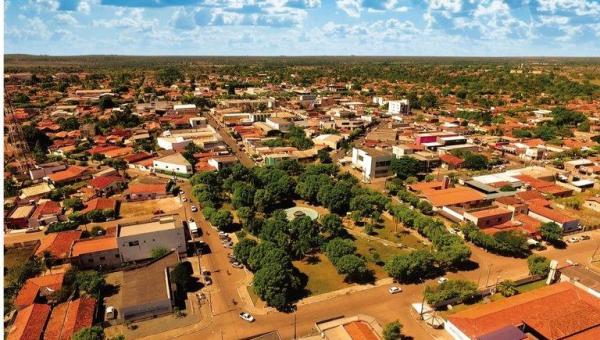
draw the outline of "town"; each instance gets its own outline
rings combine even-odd
[[[4,125],[4,328],[7,339],[307,339],[599,339],[600,335],[600,79],[597,60],[531,59],[430,59],[326,57],[303,58],[117,57],[42,57],[8,54],[5,58]]]

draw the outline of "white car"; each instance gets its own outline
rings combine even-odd
[[[448,281],[448,279],[444,277],[440,277],[440,279],[439,277],[437,281],[439,285],[440,284],[441,284]]]
[[[198,208],[194,205],[191,206],[191,211],[193,212],[197,212],[198,210]]]
[[[241,312],[239,315],[241,319],[242,319],[248,322],[253,322],[255,321],[254,317],[250,314],[246,312]]]
[[[579,238],[575,237],[572,237],[568,239],[568,242],[571,243],[575,243],[579,242]]]
[[[388,291],[390,294],[394,294],[402,292],[402,289],[401,288],[396,286],[393,286],[389,288]]]

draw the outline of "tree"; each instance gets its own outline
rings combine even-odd
[[[100,98],[98,105],[101,110],[104,110],[109,108],[113,108],[115,105],[115,104],[111,96],[105,95]]]
[[[286,266],[291,266],[291,260],[290,255],[286,251],[281,248],[277,247],[274,243],[266,241],[259,244],[251,249],[248,257],[247,264],[250,270],[255,271],[259,270],[270,263],[275,263],[282,264]]]
[[[551,243],[555,243],[561,241],[562,237],[562,228],[556,223],[552,222],[548,222],[541,225],[540,229],[540,233],[543,239]]]
[[[81,199],[77,198],[68,198],[63,201],[63,207],[66,209],[71,209],[71,208],[75,211],[77,211],[82,209],[85,207]]]
[[[426,250],[416,250],[409,253],[395,256],[386,263],[384,268],[390,276],[400,282],[415,282],[431,275],[433,271],[435,258],[433,254]]]
[[[356,248],[351,240],[347,239],[338,238],[334,238],[328,242],[325,246],[325,252],[327,256],[331,261],[335,265],[340,258],[346,255],[355,254]]]
[[[478,296],[477,290],[477,286],[474,282],[462,280],[449,280],[447,281],[435,286],[430,285],[425,288],[424,295],[427,302],[434,307],[451,299],[456,299],[460,302],[467,302],[471,301]]]
[[[543,256],[533,254],[527,258],[528,267],[531,275],[538,275],[543,276],[547,275],[550,270],[550,260]]]
[[[390,166],[391,170],[395,173],[398,178],[405,180],[409,177],[417,176],[420,171],[420,165],[419,161],[414,158],[406,156],[399,158],[393,158]]]
[[[465,156],[464,161],[462,165],[465,168],[473,170],[482,170],[487,168],[488,166],[488,161],[486,157],[484,155],[472,153],[467,153]]]
[[[72,339],[73,340],[100,340],[104,339],[104,335],[103,330],[100,326],[94,326],[90,328],[84,328],[79,330],[73,334]]]
[[[403,327],[398,320],[396,320],[385,325],[383,332],[384,340],[401,340],[402,338],[402,329]]]
[[[75,281],[76,286],[79,290],[91,295],[97,296],[106,283],[104,275],[96,271],[92,270],[76,272]]]
[[[171,271],[170,275],[171,281],[177,285],[178,289],[182,289],[185,291],[189,291],[193,282],[192,276],[193,272],[190,262],[178,262],[175,266]]]
[[[234,246],[233,253],[234,257],[243,264],[247,266],[248,262],[251,252],[258,244],[255,240],[244,238]]]
[[[210,222],[220,230],[225,230],[231,225],[233,221],[233,217],[230,211],[225,209],[220,209],[214,213],[210,216]]]
[[[344,233],[344,229],[342,221],[340,217],[336,214],[326,214],[321,220],[321,231],[325,233],[329,234],[330,237],[336,237],[340,236]]]
[[[149,256],[153,259],[157,259],[162,257],[166,255],[170,252],[167,248],[159,246],[151,249],[151,256]]]
[[[433,108],[438,106],[438,102],[437,98],[434,93],[428,92],[421,97],[419,102],[424,109],[428,109]]]
[[[513,296],[518,294],[518,291],[514,282],[510,280],[505,280],[499,283],[498,282],[497,289],[499,291],[502,296],[507,297]]]
[[[327,164],[332,163],[332,159],[329,153],[326,149],[322,149],[318,151],[318,153],[319,161],[323,164]]]
[[[295,291],[299,289],[301,285],[299,278],[293,272],[291,268],[275,262],[266,265],[255,273],[253,280],[253,286],[255,293],[269,305],[280,310],[290,303]]]
[[[346,280],[351,281],[357,281],[363,279],[370,273],[366,265],[366,261],[364,259],[353,254],[349,254],[341,257],[336,261],[336,266],[338,273],[346,275]]]
[[[319,232],[320,228],[310,217],[306,216],[295,218],[289,223],[289,228],[287,229],[290,242],[289,246],[289,250],[293,258],[302,258],[304,255],[318,247],[321,241],[321,236]]]
[[[15,181],[11,179],[6,179],[4,182],[4,196],[7,197],[11,197],[15,196],[19,193],[19,189]]]
[[[242,182],[237,182],[234,187],[232,198],[232,203],[235,208],[245,207],[249,207],[253,206],[254,202],[255,189],[253,185],[248,183]]]

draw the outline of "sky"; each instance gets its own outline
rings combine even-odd
[[[19,53],[53,55],[117,54],[122,55],[369,55],[428,56],[600,56],[600,0],[128,0],[6,0],[4,6],[5,21],[4,34],[5,53]]]

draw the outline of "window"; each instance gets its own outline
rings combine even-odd
[[[107,259],[103,256],[102,255],[99,259],[101,260],[99,261],[104,261]]]
[[[88,261],[89,263],[93,263],[95,261],[91,258],[89,258]]]
[[[361,161],[362,162],[364,158],[362,157],[364,156],[358,155],[358,157],[357,157],[359,161]]]
[[[119,258],[120,256],[120,254],[115,254],[115,258]]]
[[[139,241],[135,240],[137,241],[130,241],[129,244],[130,248],[132,246],[139,246]]]

